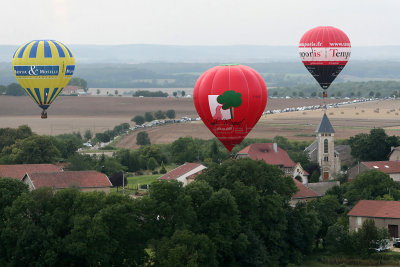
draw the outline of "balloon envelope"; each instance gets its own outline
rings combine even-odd
[[[304,65],[317,81],[323,89],[327,89],[348,62],[351,52],[351,44],[349,39],[345,33],[339,29],[329,26],[320,26],[307,31],[302,37],[299,44],[299,54]]]
[[[203,122],[210,130],[223,144],[230,152],[236,144],[240,144],[242,141],[255,125],[264,111],[267,101],[267,88],[263,79],[256,71],[249,67],[241,65],[222,65],[209,69],[200,76],[196,83],[194,90],[194,103],[197,111]]]
[[[22,45],[14,54],[12,61],[12,66],[15,77],[20,84],[36,103],[45,111],[61,92],[68,83],[71,78],[75,68],[75,58],[69,49],[61,43],[53,40],[35,40]]]

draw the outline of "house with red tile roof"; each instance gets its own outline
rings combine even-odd
[[[316,192],[302,184],[301,182],[295,179],[294,180],[294,181],[298,190],[292,197],[290,201],[290,205],[294,206],[295,205],[299,202],[306,202],[313,199],[318,198],[321,196]]]
[[[4,177],[3,178],[7,177],[16,179],[21,180],[27,172],[33,173],[34,172],[61,172],[63,168],[52,164],[18,164],[16,165],[0,165],[0,177]]]
[[[353,208],[348,214],[349,218],[349,226],[351,231],[356,231],[361,228],[364,221],[368,219],[372,219],[375,221],[375,225],[379,228],[387,228],[391,237],[399,238],[400,212],[400,201],[370,200],[360,200]]]
[[[287,152],[283,148],[278,147],[276,143],[254,143],[256,144],[251,144],[243,149],[237,153],[235,157],[236,159],[243,158],[250,158],[254,160],[264,160],[268,164],[277,166],[284,171],[288,175],[292,176],[292,177],[302,181],[303,185],[308,183],[308,174],[302,167],[299,162],[296,164],[289,156]]]
[[[100,172],[94,171],[66,171],[62,172],[27,172],[23,177],[22,181],[28,185],[30,190],[32,190],[44,187],[49,187],[58,190],[73,187],[79,188],[82,191],[103,191],[109,193],[112,185],[108,177],[104,174]]]
[[[162,176],[157,179],[162,180],[177,180],[183,183],[183,186],[185,186],[189,183],[193,181],[195,177],[201,173],[206,168],[204,165],[196,163],[184,163],[184,164],[168,172]]]
[[[400,162],[398,161],[373,161],[371,162],[361,162],[356,165],[348,170],[349,178],[351,180],[355,178],[358,174],[365,172],[369,170],[375,170],[383,172],[387,174],[395,181],[400,182]]]

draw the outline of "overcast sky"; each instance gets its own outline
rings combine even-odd
[[[262,45],[297,45],[303,33],[309,29],[318,26],[330,25],[342,29],[349,37],[353,46],[388,45],[400,45],[400,0],[334,0],[330,1],[320,0],[34,0],[3,0],[1,5],[0,26],[1,44],[19,45],[34,39],[55,39],[67,44],[163,44],[186,45],[237,45],[241,44]]]

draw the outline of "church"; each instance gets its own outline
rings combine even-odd
[[[321,176],[318,180],[323,181],[331,180],[336,178],[336,174],[340,172],[343,164],[349,164],[352,160],[350,153],[351,149],[349,145],[335,145],[335,132],[328,117],[325,112],[316,130],[316,140],[309,146],[305,150],[308,154],[311,162],[319,164]]]

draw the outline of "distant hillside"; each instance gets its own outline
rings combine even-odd
[[[297,46],[262,46],[248,45],[226,46],[189,46],[167,45],[148,45],[144,44],[130,45],[68,45],[75,55],[77,59],[77,63],[124,63],[171,62],[203,63],[210,62],[226,63],[261,62],[290,61],[295,61],[299,60]],[[389,60],[400,61],[400,46],[372,46],[370,47],[353,47],[351,60]],[[0,45],[0,62],[10,62],[13,55],[18,46]]]

